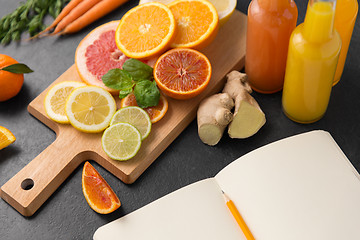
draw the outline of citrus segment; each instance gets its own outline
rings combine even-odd
[[[158,105],[156,106],[144,108],[145,112],[146,111],[150,118],[152,123],[155,123],[162,119],[163,117],[166,113],[168,109],[168,101],[161,93]],[[121,100],[120,106],[121,108],[129,106],[138,106],[136,100],[136,99],[134,94],[129,94],[129,95]]]
[[[218,16],[217,12],[215,8],[209,1],[205,0],[178,0],[173,2],[168,5],[172,12],[176,20],[177,30],[175,36],[175,38],[171,44],[172,48],[180,47],[187,48],[201,49],[207,46],[215,37],[218,31]]]
[[[44,102],[45,110],[48,116],[53,120],[60,123],[69,123],[65,110],[65,106],[67,98],[74,89],[79,87],[86,86],[84,83],[73,81],[64,81],[53,86],[47,93],[45,97]]]
[[[159,88],[167,95],[176,99],[188,99],[196,96],[205,90],[210,80],[212,71],[210,62],[205,55],[195,50],[189,49],[178,48],[169,51],[162,55],[155,64],[154,71],[154,78]]]
[[[14,142],[15,142],[16,138],[15,137],[12,133],[11,131],[4,127],[0,126],[0,150],[8,146]]]
[[[168,7],[162,3],[154,2],[139,5],[128,11],[122,18],[116,31],[115,38],[117,46],[126,56],[140,59],[145,58],[149,58],[153,56],[158,55],[168,48],[174,36],[176,26],[174,16]]]
[[[111,69],[116,68],[122,68],[123,63],[128,59],[117,47],[115,41],[115,31],[120,21],[112,21],[98,27],[92,31],[81,41],[76,50],[75,57],[75,64],[81,79],[87,84],[101,87],[114,94],[119,93],[116,90],[106,87],[102,81],[101,77]]]
[[[141,145],[141,135],[139,131],[133,126],[128,123],[118,123],[113,125],[112,125],[104,131],[102,138],[102,146],[104,151],[111,159],[123,161],[134,157],[139,150]]]
[[[77,129],[84,132],[100,132],[106,128],[109,124],[113,115],[116,110],[116,104],[114,99],[110,93],[101,88],[93,86],[87,86],[75,89],[69,96],[66,103],[66,113],[71,124]]]
[[[118,198],[106,181],[103,178],[89,162],[85,162],[83,169],[82,176],[82,188],[84,196],[90,207],[95,211],[102,214],[107,214],[112,212],[119,208],[121,204]]]
[[[117,123],[123,122],[128,123],[134,126],[140,132],[142,140],[143,140],[150,134],[151,128],[151,121],[149,116],[142,108],[135,106],[130,106],[128,107],[122,108],[115,113],[111,121],[110,125],[113,125]]]

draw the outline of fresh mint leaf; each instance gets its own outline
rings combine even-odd
[[[122,68],[130,74],[134,79],[134,81],[137,81],[139,79],[152,79],[153,75],[153,68],[146,64],[136,59],[131,58],[127,60],[126,60]]]
[[[103,83],[108,87],[117,90],[131,89],[134,85],[131,75],[127,72],[121,69],[117,68],[109,70],[105,75],[102,76]]]
[[[160,97],[160,93],[159,89],[158,89],[155,81],[144,80],[142,81],[137,83],[134,88],[134,93],[137,103],[139,107],[144,108],[158,105]]]
[[[1,69],[0,70],[8,71],[8,72],[20,74],[29,73],[33,72],[34,71],[27,66],[27,65],[20,63],[15,63],[17,64],[13,64],[8,66]]]
[[[134,90],[132,88],[128,88],[128,89],[121,90],[119,93],[119,98],[122,99],[124,98]]]

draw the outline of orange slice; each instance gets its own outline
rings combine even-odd
[[[0,126],[0,150],[8,146],[14,142],[15,142],[16,138],[15,137],[12,133],[11,131],[4,127]]]
[[[112,212],[119,208],[121,204],[118,198],[109,185],[89,162],[85,162],[83,169],[82,176],[82,188],[84,196],[90,207],[95,211],[101,214],[107,214]]]
[[[164,51],[169,47],[170,43],[173,39],[176,25],[174,16],[168,7],[162,3],[154,2],[143,4],[135,7],[128,11],[121,19],[115,35],[115,40],[118,47],[126,56],[139,59],[146,58],[161,54]]]
[[[207,46],[214,39],[217,34],[219,26],[219,21],[218,14],[216,9],[209,1],[205,0],[179,0],[171,3],[168,6],[171,10],[176,20],[177,30],[175,36],[175,40],[171,44],[172,48],[180,47],[187,48],[201,49]]]
[[[157,122],[164,117],[164,116],[168,109],[168,102],[166,98],[162,95],[160,95],[159,104],[156,106],[145,108],[144,109],[148,114],[152,123],[156,123]],[[135,95],[131,93],[126,97],[121,100],[120,106],[121,108],[129,106],[138,106],[136,100]]]
[[[154,78],[159,88],[167,95],[176,99],[188,99],[196,96],[205,90],[210,80],[212,71],[211,65],[207,57],[203,54],[195,50],[181,48],[177,48],[167,52],[161,56],[160,56],[155,65],[154,70]]]

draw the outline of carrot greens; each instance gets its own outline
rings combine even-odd
[[[11,13],[2,17],[0,20],[0,40],[1,44],[7,44],[13,41],[17,41],[21,39],[21,33],[28,31],[31,37],[40,31],[45,29],[46,27],[43,22],[44,16],[50,15],[55,19],[64,6],[70,0],[28,0],[25,2],[21,3],[19,7]]]

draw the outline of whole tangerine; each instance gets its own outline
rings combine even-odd
[[[23,74],[12,73],[7,71],[1,70],[0,71],[0,102],[2,102],[10,99],[17,95],[21,89],[22,86],[24,81],[24,77]],[[16,60],[6,55],[2,54],[0,54],[0,69],[1,69],[10,65],[18,63]]]

